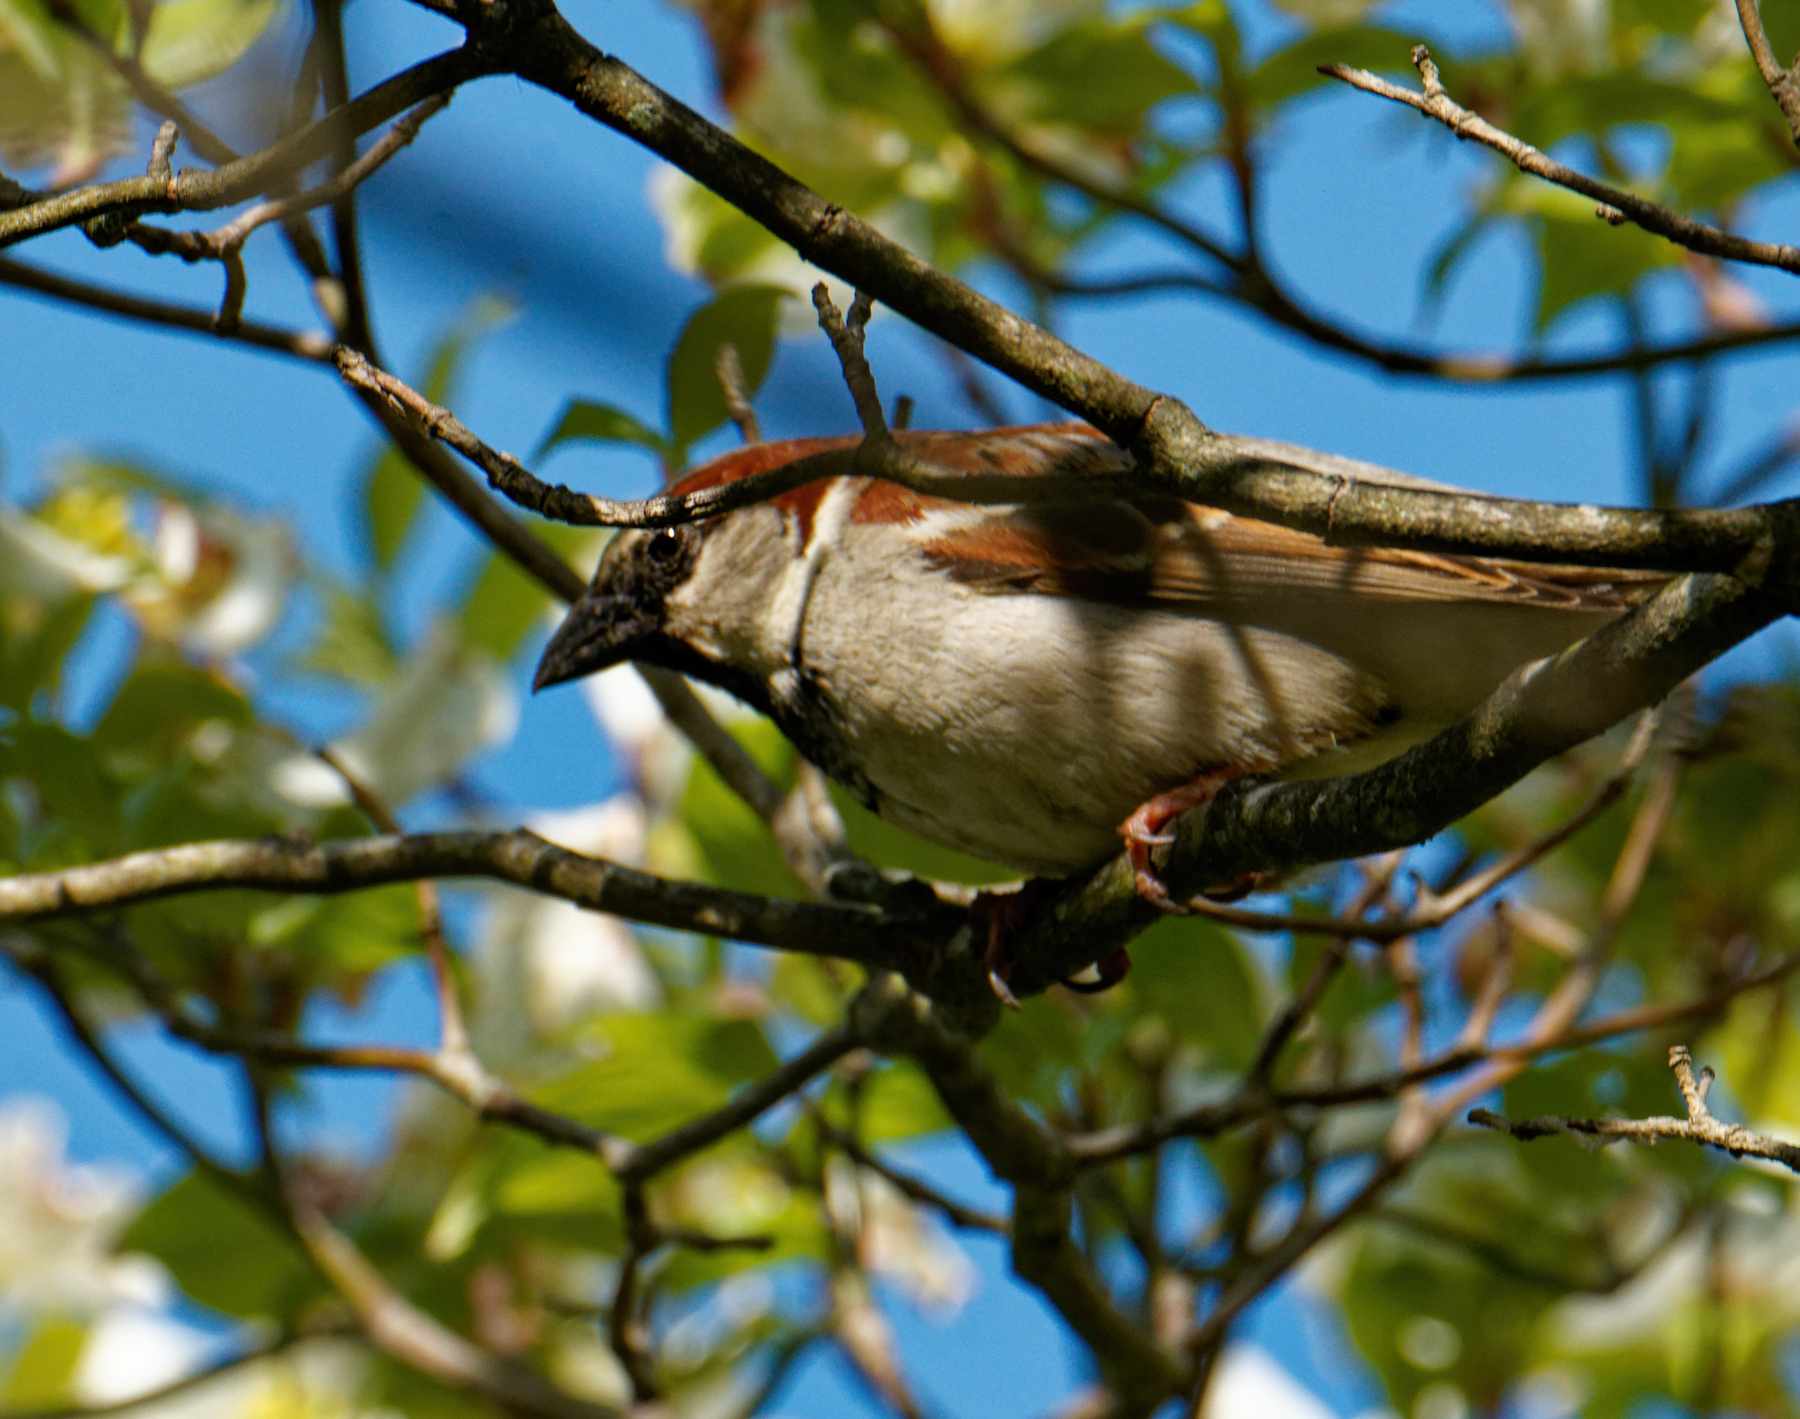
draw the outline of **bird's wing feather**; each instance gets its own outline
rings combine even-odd
[[[1165,497],[1109,488],[1106,481],[1130,469],[1130,456],[1087,424],[1068,423],[972,432],[907,431],[896,435],[907,451],[950,473],[1070,480],[1067,493],[1019,504],[966,504],[921,494],[889,482],[872,482],[854,505],[852,523],[894,522],[910,526],[931,560],[953,579],[981,590],[1072,596],[1104,601],[1152,600],[1200,607],[1271,595],[1322,598],[1352,593],[1381,601],[1478,601],[1590,612],[1622,611],[1646,598],[1669,579],[1661,573],[1508,561],[1397,549],[1330,546],[1312,534]],[[672,489],[681,492],[732,482],[810,455],[856,446],[856,437],[790,440],[741,448],[692,471]],[[823,480],[772,499],[806,529],[829,484]],[[1337,461],[1367,481],[1440,489],[1444,487],[1367,465]],[[1288,459],[1304,452],[1269,443],[1268,456]]]

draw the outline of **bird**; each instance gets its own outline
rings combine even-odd
[[[533,681],[537,691],[631,659],[715,684],[772,719],[805,757],[878,816],[933,842],[1041,879],[1068,877],[1127,849],[1141,894],[1173,910],[1150,858],[1171,819],[1246,774],[1320,778],[1367,769],[1463,717],[1519,665],[1559,652],[1647,597],[1667,578],[1651,573],[1525,563],[1388,548],[1334,546],[1311,534],[1131,485],[1132,456],[1089,424],[1065,423],[975,431],[899,431],[901,450],[948,474],[1019,480],[1019,501],[960,502],[854,474],[831,476],[702,521],[619,533],[546,648]],[[855,448],[856,436],[747,445],[692,470],[668,491],[679,494],[719,487],[812,455]],[[1357,465],[1378,482],[1420,482]]]

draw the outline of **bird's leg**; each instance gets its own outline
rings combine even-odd
[[[1013,1010],[1022,1010],[1021,1005],[1008,984],[1012,964],[1009,938],[1052,884],[1048,879],[1032,878],[1023,883],[1017,890],[1001,893],[979,891],[970,907],[971,917],[978,923],[986,922],[987,934],[984,961],[990,986],[1003,1005]]]
[[[1174,843],[1174,836],[1163,832],[1164,827],[1182,813],[1209,801],[1227,784],[1253,770],[1241,768],[1217,768],[1202,773],[1179,787],[1156,795],[1145,802],[1119,827],[1133,868],[1137,893],[1167,913],[1186,914],[1189,909],[1170,898],[1151,862],[1151,848]],[[1226,885],[1222,890],[1242,895],[1255,888],[1254,883]]]
[[[984,960],[990,986],[1004,1005],[1013,1010],[1023,1010],[1008,983],[1012,964],[1009,939],[1046,894],[1063,884],[1056,879],[1030,878],[1016,890],[1004,893],[979,892],[970,907],[971,915],[988,928]],[[1124,947],[1118,947],[1094,964],[1095,977],[1089,980],[1065,979],[1059,983],[1072,990],[1090,994],[1105,991],[1125,978],[1132,965]]]
[[[1065,978],[1059,983],[1069,990],[1085,994],[1098,994],[1116,985],[1128,975],[1132,964],[1126,948],[1121,946],[1115,948],[1089,968],[1095,973],[1092,979],[1083,979],[1078,976]]]

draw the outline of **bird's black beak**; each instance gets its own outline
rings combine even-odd
[[[533,692],[597,672],[637,657],[660,629],[660,618],[646,614],[642,607],[629,598],[591,588],[576,602],[554,635],[538,665],[533,682]]]

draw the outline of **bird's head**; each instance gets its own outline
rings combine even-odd
[[[668,659],[669,598],[693,575],[705,536],[699,527],[686,525],[668,528],[624,531],[608,545],[591,584],[570,610],[544,652],[533,679],[534,691],[589,675],[632,659],[660,663]]]

